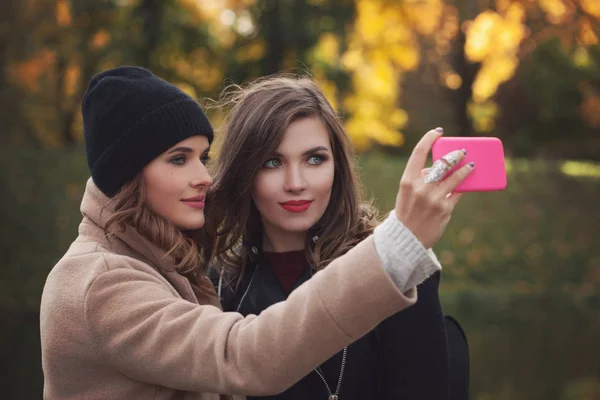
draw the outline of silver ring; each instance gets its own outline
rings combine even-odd
[[[451,168],[447,163],[440,159],[435,162],[426,176],[425,175],[424,182],[427,183],[433,183],[441,181],[442,179]]]
[[[466,150],[455,150],[441,157],[441,159],[442,159],[448,163],[450,167],[454,167],[462,158],[466,154]]]

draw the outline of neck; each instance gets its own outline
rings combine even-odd
[[[268,232],[266,229],[263,233],[263,250],[269,252],[274,252],[279,253],[293,251],[304,250],[308,232]]]

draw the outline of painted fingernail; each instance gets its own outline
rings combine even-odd
[[[466,149],[464,149],[461,150],[465,156],[467,153]]]
[[[475,163],[474,162],[471,162],[467,164],[472,168],[476,167],[475,166]]]
[[[441,132],[443,132],[443,128],[442,127],[438,127],[437,126],[436,131]]]

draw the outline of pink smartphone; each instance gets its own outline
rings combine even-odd
[[[432,155],[434,161],[454,150],[465,149],[467,153],[464,159],[452,169],[452,171],[469,162],[475,162],[475,170],[454,190],[457,192],[480,192],[504,190],[507,185],[507,181],[503,145],[499,138],[492,137],[441,137],[434,142],[432,149]]]

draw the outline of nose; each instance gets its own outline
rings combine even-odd
[[[208,188],[213,184],[213,180],[208,170],[204,164],[200,162],[200,167],[196,170],[192,180],[190,181],[190,185],[194,188],[204,187]]]
[[[289,165],[285,170],[284,190],[288,192],[301,192],[307,188],[307,182],[304,176],[302,167],[298,166],[293,166]]]

